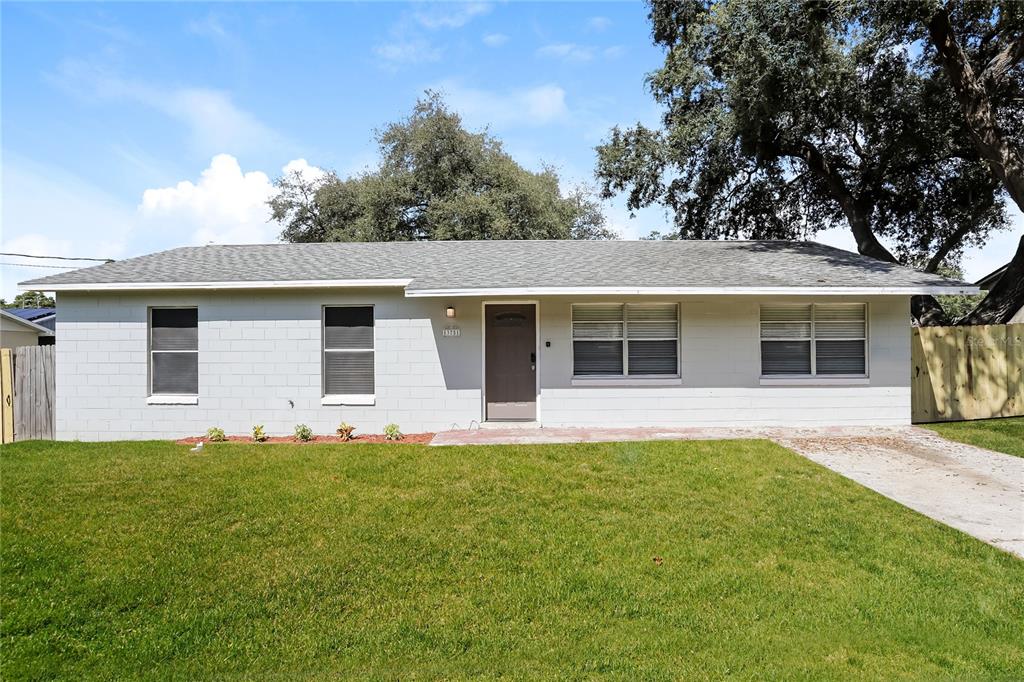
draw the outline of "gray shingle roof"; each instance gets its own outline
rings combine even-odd
[[[956,290],[972,286],[812,242],[754,241],[468,241],[458,242],[325,243],[303,244],[228,245],[184,247],[22,282],[22,286],[38,289],[85,289],[92,285],[107,285],[99,288],[151,288],[164,283],[171,289],[183,284],[252,283],[255,289],[262,282],[308,282],[350,280],[411,280],[405,289],[412,295],[437,290],[495,289],[638,288],[712,289],[733,288],[854,288]]]

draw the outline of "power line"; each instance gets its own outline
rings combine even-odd
[[[22,263],[19,263],[3,261],[0,265],[34,268],[63,269],[76,269],[75,266],[66,266],[46,265]]]
[[[92,258],[80,257],[82,258],[42,255],[37,255],[18,253],[0,252],[0,255],[43,259],[53,259],[77,261],[83,261],[114,262],[114,259],[104,258]]]

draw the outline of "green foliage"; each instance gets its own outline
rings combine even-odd
[[[307,442],[313,439],[314,435],[310,427],[304,424],[298,424],[294,430],[294,438],[299,441],[303,442]]]
[[[226,441],[226,436],[224,430],[218,427],[210,427],[206,433],[206,439],[210,442],[222,442]]]
[[[941,263],[956,264],[964,248],[983,244],[992,231],[1006,228],[1003,193],[972,145],[945,75],[906,43],[870,28],[865,16],[886,7],[898,12],[906,3],[809,2],[802,0],[733,0],[718,2],[655,0],[650,11],[655,42],[666,50],[665,63],[647,77],[651,92],[665,110],[661,129],[616,127],[598,151],[598,174],[605,197],[626,191],[630,209],[661,203],[674,213],[678,235],[687,238],[803,239],[841,223],[851,227],[861,252],[883,260],[920,261],[931,272]],[[896,248],[891,254],[878,240],[883,237]]]
[[[751,440],[455,447],[385,444],[291,445],[234,443],[217,446],[217,457],[181,457],[181,447],[169,442],[91,443],[28,441],[4,445],[0,465],[3,678],[13,680],[210,679],[590,679],[1013,680],[1024,667],[1024,561],[948,528],[769,442]]]
[[[13,300],[9,303],[4,299],[0,299],[0,307],[5,308],[51,308],[56,306],[55,299],[40,291],[26,291],[16,295]]]
[[[282,240],[296,242],[512,239],[607,239],[615,236],[606,226],[597,200],[581,187],[564,196],[560,193],[558,173],[550,166],[537,173],[521,168],[503,149],[501,143],[487,132],[467,132],[459,116],[447,108],[439,94],[427,91],[408,118],[388,125],[376,134],[381,159],[376,169],[343,179],[332,173],[315,180],[294,172],[276,180],[278,192],[269,202],[274,219],[283,225]]]
[[[252,429],[251,436],[253,441],[259,443],[266,441],[268,437],[265,432],[263,425],[255,425]]]
[[[386,440],[391,441],[395,441],[400,440],[404,437],[398,425],[394,423],[390,423],[384,427],[384,435]]]
[[[336,431],[338,435],[342,441],[348,441],[352,439],[355,428],[354,426],[350,425],[346,422],[342,422]]]

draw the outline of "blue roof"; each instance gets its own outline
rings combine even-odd
[[[12,314],[20,318],[31,321],[54,314],[57,310],[54,308],[8,308],[7,311]]]

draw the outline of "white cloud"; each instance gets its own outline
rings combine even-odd
[[[486,46],[494,48],[495,47],[499,47],[507,43],[510,37],[501,33],[490,33],[492,34],[487,34],[482,37],[482,41]]]
[[[551,44],[540,47],[536,52],[538,56],[548,58],[555,58],[570,62],[582,63],[592,60],[594,56],[594,52],[593,48],[572,43],[560,43],[556,44]]]
[[[430,30],[459,28],[470,22],[473,18],[487,13],[492,9],[488,3],[472,2],[458,5],[446,4],[437,6],[429,10],[416,12],[414,16],[417,22],[422,26]]]
[[[212,159],[209,167],[202,171],[198,181],[184,180],[171,187],[148,189],[144,191],[138,211],[146,230],[161,229],[167,225],[176,230],[189,232],[188,243],[199,244],[264,243],[276,240],[281,228],[277,223],[272,222],[267,202],[276,192],[270,177],[262,171],[243,172],[237,159],[227,154],[219,154]],[[312,181],[326,176],[326,171],[310,164],[304,159],[294,159],[282,167],[282,174],[297,172]]]
[[[615,59],[621,56],[625,53],[625,48],[620,45],[613,45],[615,46],[610,46],[604,49],[602,53],[606,58],[611,59]]]
[[[288,162],[282,169],[283,174],[297,173],[308,180],[313,181],[318,181],[327,176],[327,171],[321,168],[309,164],[306,159],[300,158]]]
[[[393,68],[399,65],[433,62],[439,61],[442,55],[442,50],[425,39],[407,39],[409,40],[400,39],[378,45],[374,49],[375,54],[383,60],[386,66]]]
[[[587,20],[585,27],[588,31],[599,32],[603,32],[612,26],[612,22],[609,18],[602,16],[594,16]]]
[[[440,4],[413,12],[404,12],[399,19],[388,31],[388,38],[375,46],[372,51],[380,60],[380,66],[389,70],[396,70],[402,66],[438,61],[443,57],[444,50],[429,39],[427,34],[443,29],[458,29],[469,23],[472,19],[490,11],[491,7],[488,3],[473,2],[458,4]]]
[[[538,126],[566,120],[569,116],[569,110],[566,104],[564,89],[555,84],[545,84],[533,88],[504,91],[494,91],[465,87],[456,81],[448,80],[432,88],[443,93],[448,104],[454,109],[476,125],[505,127],[510,126]]]
[[[274,195],[274,189],[271,179],[261,171],[243,172],[237,160],[228,154],[219,154],[213,158],[209,167],[201,172],[198,182],[184,180],[171,187],[144,190],[138,210],[148,227],[176,224],[191,230],[191,242],[196,243],[258,243],[274,240],[279,228],[270,223],[270,212],[266,202]]]
[[[204,88],[165,88],[123,78],[95,64],[79,60],[64,60],[53,78],[59,85],[81,97],[98,100],[131,101],[154,109],[184,124],[188,131],[191,144],[198,153],[209,154],[219,151],[234,153],[285,145],[283,137],[234,103],[230,94],[223,91]]]

